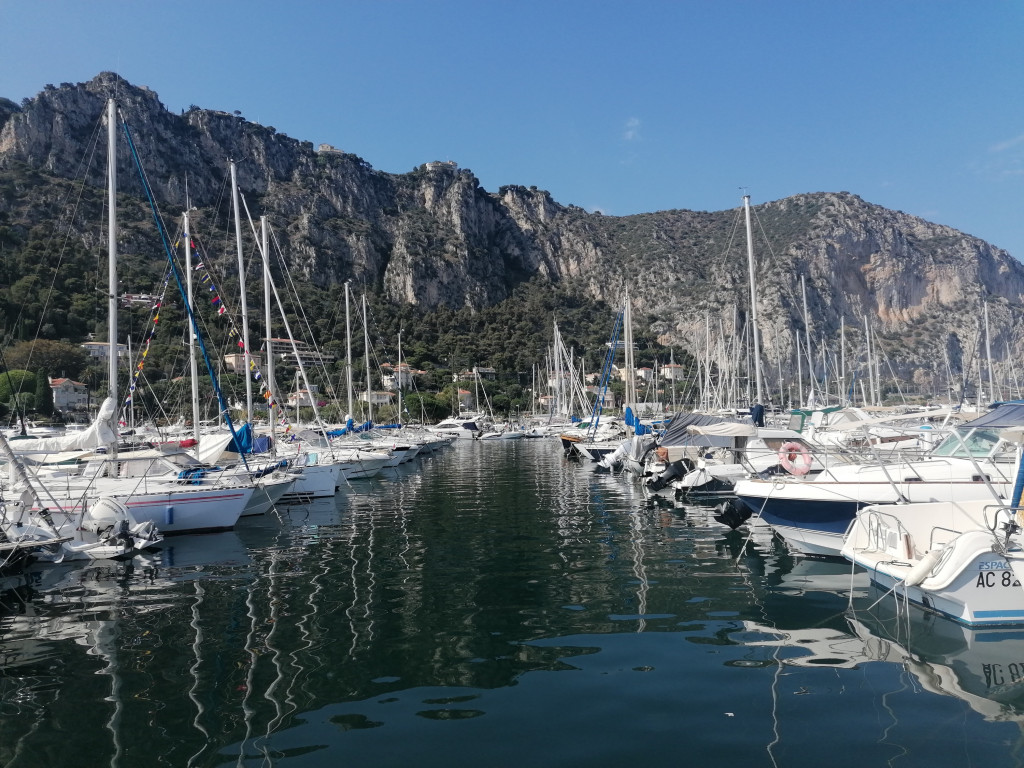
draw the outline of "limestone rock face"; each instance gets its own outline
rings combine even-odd
[[[555,202],[546,191],[517,186],[485,191],[471,172],[452,163],[431,162],[404,174],[381,173],[353,154],[291,138],[235,114],[193,107],[181,114],[169,113],[152,90],[127,83],[113,73],[102,73],[88,83],[48,88],[20,105],[0,98],[0,168],[15,174],[26,167],[42,178],[78,179],[102,187],[106,160],[85,164],[85,158],[105,156],[104,117],[106,99],[114,93],[163,213],[174,215],[188,203],[201,210],[225,207],[229,159],[235,160],[241,190],[253,217],[266,214],[291,270],[324,287],[350,281],[422,309],[488,306],[508,298],[517,283],[538,276],[554,282],[579,281],[593,297],[614,301],[628,287],[637,310],[651,315],[664,341],[699,351],[712,324],[715,335],[741,336],[750,305],[742,209],[721,212],[667,211],[624,217],[605,216]],[[874,331],[898,342],[902,367],[924,366],[977,349],[982,302],[987,303],[994,351],[1014,350],[1024,314],[1024,268],[1008,253],[948,227],[873,205],[850,193],[812,193],[754,206],[758,311],[766,360],[789,361],[795,341],[804,328],[803,290],[814,337],[835,340],[840,333],[863,334],[865,316]],[[34,224],[30,205],[0,198],[0,212],[24,226]],[[119,149],[120,178],[136,177],[127,149]],[[124,195],[142,195],[138,180],[120,186]]]

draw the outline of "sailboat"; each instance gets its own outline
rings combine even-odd
[[[115,426],[118,390],[117,321],[116,116],[116,105],[111,98],[107,109],[109,186],[108,263],[109,294],[108,313],[108,397],[96,421],[98,433],[104,443],[103,447],[69,457],[78,462],[70,466],[52,462],[67,460],[67,456],[53,457],[53,453],[66,451],[66,446],[43,439],[35,441],[24,450],[38,458],[34,481],[41,484],[51,505],[49,511],[61,531],[68,525],[73,529],[99,498],[109,498],[124,506],[132,516],[129,528],[142,522],[157,526],[163,534],[223,530],[233,527],[254,492],[251,484],[212,483],[215,477],[205,478],[190,470],[185,474],[166,464],[167,456],[159,451],[119,452]],[[163,238],[172,271],[177,276],[166,234],[158,221],[158,230]],[[125,134],[137,166],[139,162],[126,125]],[[195,328],[192,307],[186,308]]]
[[[333,497],[337,493],[344,478],[342,462],[338,461],[325,434],[325,430],[319,417],[319,411],[314,397],[311,402],[318,429],[308,431],[306,435],[293,435],[290,441],[282,445],[276,444],[277,457],[288,461],[290,467],[301,470],[291,488],[282,497],[282,501],[304,501],[315,498]],[[274,373],[274,342],[290,345],[307,392],[311,390],[302,358],[298,350],[279,296],[271,278],[270,265],[269,223],[266,216],[261,216],[260,251],[262,259],[265,297],[266,359],[266,382],[276,392]],[[284,342],[271,338],[271,297],[279,310],[288,338]],[[276,418],[276,403],[270,401],[270,424],[274,425]]]
[[[196,390],[195,335],[190,336],[190,359],[193,384],[193,423],[195,427],[196,455],[205,465],[226,466],[222,475],[238,484],[254,486],[253,494],[240,516],[254,516],[266,513],[291,490],[301,473],[274,459],[257,461],[255,455],[250,452],[256,441],[252,437],[253,413],[253,383],[252,372],[257,370],[250,351],[249,317],[246,288],[246,274],[242,249],[242,232],[236,164],[229,162],[235,230],[236,253],[238,266],[241,331],[239,343],[243,352],[243,371],[245,376],[246,394],[245,406],[246,424],[242,429],[243,440],[236,440],[234,435],[225,431],[204,435],[199,434],[198,394]],[[185,249],[189,296],[192,288],[191,241],[188,232],[186,215]],[[248,459],[243,459],[238,451],[245,451]],[[272,451],[274,446],[272,436],[269,442]],[[272,431],[274,422],[272,418],[269,423]]]
[[[622,310],[617,317],[602,372],[599,394],[593,406],[590,420],[574,429],[562,432],[560,438],[567,453],[574,453],[595,462],[601,462],[620,450],[624,452],[623,439],[636,433],[631,425],[632,405],[636,401],[633,358],[631,309],[628,291],[624,297]],[[609,384],[616,350],[619,345],[619,333],[621,328],[623,338],[621,343],[625,353],[624,369],[625,383],[624,411],[626,418],[622,420],[606,417],[602,420],[604,394]]]
[[[28,541],[44,542],[47,548],[31,551],[32,558],[55,561],[129,556],[158,543],[162,538],[151,522],[136,517],[123,501],[112,494],[95,494],[71,514],[54,498],[51,486],[41,486],[29,477],[21,457],[14,453],[6,439],[0,436],[0,453],[7,463],[13,479],[9,488],[17,499],[2,506],[0,517],[1,539],[12,548],[7,551],[14,556],[23,554]],[[117,277],[112,254],[109,275],[109,307],[112,318],[110,328],[110,394],[93,429],[68,435],[66,440],[84,444],[111,436],[116,448],[116,436],[108,426],[115,417],[114,396],[116,389],[116,300]],[[107,113],[108,131],[108,156],[110,209],[109,216],[109,240],[112,253],[116,251],[116,134],[114,125],[116,113],[115,101],[109,100]]]

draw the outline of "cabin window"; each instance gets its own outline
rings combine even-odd
[[[967,432],[959,432],[949,435],[935,450],[935,455],[940,456],[965,458],[989,456],[1001,440],[995,431],[983,429],[973,429]]]

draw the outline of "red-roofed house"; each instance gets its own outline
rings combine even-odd
[[[49,381],[53,395],[54,408],[61,411],[86,410],[89,403],[88,387],[83,383],[77,382],[67,378],[54,378],[50,377]]]

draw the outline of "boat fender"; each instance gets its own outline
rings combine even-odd
[[[912,567],[903,580],[905,586],[916,586],[925,580],[930,574],[934,568],[942,552],[943,548],[928,551],[920,560],[917,564]]]
[[[805,445],[791,441],[782,445],[778,452],[779,463],[789,473],[796,476],[803,476],[809,472],[813,460],[810,453]]]

